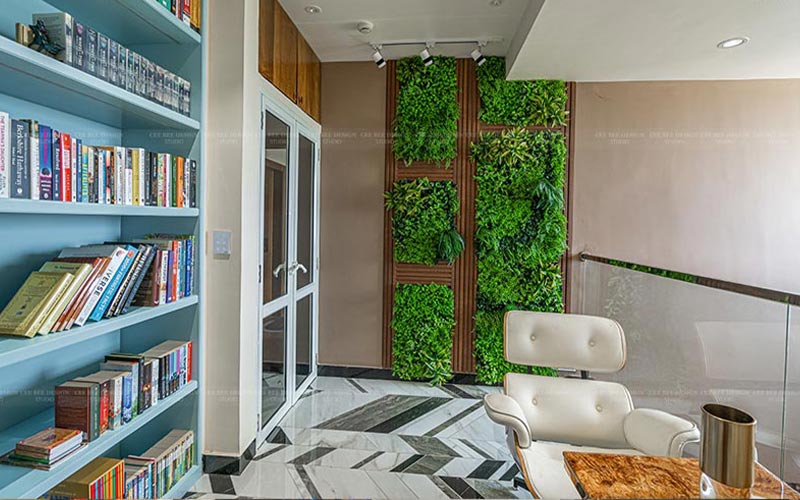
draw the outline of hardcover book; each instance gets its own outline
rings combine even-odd
[[[98,32],[91,27],[87,26],[86,31],[85,62],[84,71],[92,75],[96,75],[98,70]]]
[[[110,263],[111,259],[107,257],[69,257],[54,259],[54,261],[63,262],[81,263],[90,265],[92,270],[89,276],[57,322],[56,324],[55,331],[62,331],[72,327],[81,311],[91,296],[92,292]]]
[[[55,387],[55,423],[56,427],[80,430],[87,441],[92,441],[100,435],[100,386],[90,382],[70,381]]]
[[[108,80],[108,69],[109,47],[109,40],[107,36],[98,32],[97,36],[98,44],[97,67],[97,76],[104,80]]]
[[[52,146],[52,132],[51,128],[45,125],[40,125],[39,130],[39,186],[40,198],[43,200],[53,200],[53,195]]]
[[[83,326],[97,307],[98,303],[107,291],[110,283],[122,265],[127,255],[126,249],[112,245],[95,245],[91,246],[63,249],[58,258],[82,257],[108,257],[110,261],[108,266],[98,282],[96,283],[92,292],[84,307],[79,314],[75,321],[78,326]]]
[[[35,335],[59,296],[69,285],[73,275],[66,273],[33,272],[0,314],[0,334],[18,336],[31,337]]]
[[[124,247],[125,255],[121,264],[106,288],[92,313],[89,318],[95,321],[99,321],[103,318],[123,280],[127,274],[138,251],[137,249],[131,246]]]
[[[114,355],[106,356],[106,361],[100,364],[100,369],[104,371],[116,372],[122,375],[123,386],[122,401],[122,422],[127,423],[138,414],[138,403],[140,391],[139,386],[139,368],[140,364],[138,360],[118,359],[114,359]]]
[[[11,198],[30,199],[29,152],[30,146],[29,133],[29,129],[26,123],[20,120],[11,119],[12,129],[11,168]]]
[[[29,198],[33,200],[40,200],[39,177],[40,162],[39,143],[39,123],[34,120],[26,119],[21,121],[25,124],[27,128],[29,144],[28,151],[28,156],[26,159],[26,163],[28,170],[28,176],[30,185],[29,190],[30,195]]]
[[[73,39],[73,66],[83,71],[85,70],[86,40],[86,29],[83,23],[79,22],[78,20],[74,20]]]
[[[10,116],[4,112],[0,112],[0,198],[10,198],[9,180],[11,169],[11,130],[12,126]]]
[[[43,272],[62,273],[68,273],[74,276],[68,286],[58,299],[42,324],[38,332],[40,334],[46,334],[52,331],[55,324],[66,308],[69,303],[83,285],[91,273],[92,268],[88,264],[52,261],[44,264],[39,271]]]

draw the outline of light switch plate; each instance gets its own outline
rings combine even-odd
[[[231,231],[214,230],[212,234],[212,239],[213,257],[216,259],[229,259],[231,255]]]

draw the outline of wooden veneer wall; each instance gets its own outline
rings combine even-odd
[[[392,149],[393,124],[396,113],[396,98],[399,88],[396,76],[396,61],[388,61],[386,68],[387,83],[385,189],[389,191],[396,180],[426,177],[432,181],[447,180],[455,182],[460,202],[456,225],[465,242],[464,251],[452,266],[442,262],[434,266],[393,262],[394,247],[391,231],[391,213],[387,211],[384,220],[384,266],[382,363],[384,368],[392,368],[392,334],[391,323],[395,284],[436,283],[451,286],[454,291],[456,324],[453,335],[452,367],[455,373],[471,373],[475,372],[474,343],[474,317],[476,309],[477,283],[477,263],[474,244],[475,222],[475,197],[477,188],[474,178],[474,164],[470,157],[470,146],[484,132],[498,132],[511,127],[481,124],[478,117],[480,107],[475,64],[472,59],[458,59],[456,67],[460,113],[458,123],[457,154],[449,169],[425,163],[414,163],[407,167],[403,161],[395,158]],[[547,129],[561,131],[567,140],[568,154],[565,176],[565,203],[568,219],[568,241],[569,245],[571,170],[573,142],[571,118],[573,114],[575,83],[568,83],[569,123],[563,127],[530,127],[539,130]],[[567,254],[562,258],[563,288],[566,309],[569,310],[568,297]]]

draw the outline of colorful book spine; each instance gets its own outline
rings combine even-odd
[[[128,271],[136,254],[137,250],[130,245],[125,248],[126,253],[122,263],[112,279],[104,291],[94,310],[88,318],[94,321],[100,321],[103,317],[121,283]]]
[[[11,130],[12,126],[10,117],[8,113],[0,112],[0,198],[10,198],[10,184],[11,158]]]
[[[62,192],[61,188],[62,184],[62,168],[61,163],[62,159],[61,148],[60,131],[52,130],[52,145],[51,154],[52,172],[53,200],[58,201],[62,201]]]
[[[60,147],[61,157],[60,161],[61,171],[61,184],[60,188],[61,196],[61,201],[72,201],[72,157],[71,153],[72,143],[70,135],[62,132],[60,135]]]
[[[77,157],[78,158],[77,150],[79,141],[75,137],[71,137],[70,160],[70,169],[71,167],[70,176],[71,174],[70,193],[71,201],[79,201],[78,196],[79,192],[78,185],[79,178],[78,165]]]
[[[35,200],[41,199],[40,194],[40,156],[39,123],[34,120],[25,120],[28,126],[29,138],[29,154],[28,161],[30,189],[30,199]]]
[[[11,165],[11,197],[15,198],[30,199],[30,189],[29,170],[28,166],[29,160],[29,149],[30,145],[28,128],[24,121],[12,119],[12,149],[11,154],[12,158]]]
[[[53,181],[52,150],[52,132],[51,128],[42,124],[39,128],[39,185],[40,199],[45,200],[53,200]]]

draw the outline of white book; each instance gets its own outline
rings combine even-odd
[[[124,200],[126,205],[133,205],[133,163],[132,152],[130,148],[125,148],[124,156],[125,160],[124,169],[125,176],[124,177],[125,184],[124,191],[125,195]]]
[[[115,204],[124,204],[125,198],[125,173],[126,155],[125,148],[119,147],[114,147],[114,161],[115,183]]]
[[[29,141],[29,166],[30,170],[29,175],[31,200],[40,200],[40,164],[38,123],[32,120],[31,123]]]
[[[83,326],[86,322],[102,296],[105,290],[126,258],[127,252],[125,248],[114,245],[96,245],[94,246],[67,248],[62,251],[58,256],[63,258],[72,257],[110,257],[110,262],[104,273],[95,285],[86,303],[75,321],[78,326]]]
[[[159,283],[158,282],[159,290],[159,305],[166,304],[166,290],[167,292],[166,284],[168,279],[170,279],[170,270],[168,264],[168,251],[161,251],[161,261]]]
[[[172,205],[171,195],[172,177],[171,173],[172,169],[172,154],[165,154],[165,180],[164,184],[165,198],[165,207],[171,207]]]
[[[73,137],[71,137],[71,199],[74,203],[78,201],[77,194],[80,188],[78,184],[80,180],[78,176],[78,165],[77,161],[79,154],[77,150],[77,140]]]
[[[11,150],[10,144],[11,138],[11,127],[9,114],[5,112],[0,112],[0,198],[9,198],[10,194],[9,187],[9,178],[11,158],[10,154]]]

